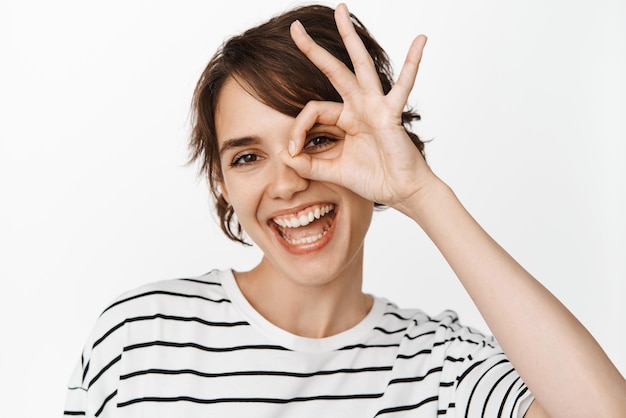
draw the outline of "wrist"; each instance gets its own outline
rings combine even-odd
[[[438,212],[448,203],[459,202],[451,188],[437,176],[431,172],[427,179],[424,180],[409,197],[398,203],[392,206],[397,210],[414,220],[419,225],[423,228],[425,223],[427,223],[430,216]]]

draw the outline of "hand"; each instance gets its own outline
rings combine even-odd
[[[388,94],[384,94],[372,59],[355,30],[345,4],[340,4],[334,13],[338,29],[353,63],[355,75],[344,64],[316,43],[306,32],[300,22],[294,22],[291,27],[291,36],[300,50],[326,75],[343,99],[343,103],[313,101],[307,104],[296,118],[289,147],[289,156],[285,151],[282,156],[283,160],[303,177],[338,184],[370,200],[393,207],[399,206],[418,191],[424,182],[433,176],[422,156],[405,131],[400,118],[414,84],[426,39],[422,34],[412,42],[397,82]],[[307,133],[316,123],[339,127],[345,134],[340,154],[336,158],[328,159],[301,152]]]

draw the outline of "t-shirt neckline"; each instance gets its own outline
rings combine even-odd
[[[328,337],[320,338],[312,338],[295,335],[273,324],[255,310],[242,293],[231,270],[220,270],[219,274],[220,280],[227,295],[233,304],[241,313],[251,326],[274,342],[285,348],[295,351],[310,352],[323,352],[337,350],[350,345],[358,344],[381,320],[384,313],[385,301],[375,296],[372,308],[362,320],[350,329]]]

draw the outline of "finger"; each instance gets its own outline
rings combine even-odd
[[[426,35],[419,35],[412,43],[407,54],[406,58],[398,78],[394,86],[388,95],[390,102],[397,107],[403,109],[414,86],[423,52],[427,39]]]
[[[296,118],[291,131],[291,138],[289,142],[289,153],[292,157],[298,155],[304,146],[307,133],[317,124],[322,124],[332,126],[336,125],[343,108],[343,103],[331,102],[310,101],[301,111]]]
[[[338,168],[337,161],[328,159],[316,158],[304,153],[291,158],[287,151],[283,151],[278,155],[284,163],[296,171],[301,177],[306,179],[340,184],[340,178]]]
[[[352,62],[359,85],[367,90],[371,90],[382,93],[382,88],[374,62],[371,56],[365,47],[355,28],[346,5],[343,3],[338,5],[335,11],[335,19],[337,27]]]
[[[347,97],[350,91],[358,90],[358,84],[355,75],[339,60],[315,42],[307,33],[305,29],[299,21],[294,21],[290,28],[290,34],[299,49],[306,55],[309,60],[325,74],[337,91],[343,97]]]

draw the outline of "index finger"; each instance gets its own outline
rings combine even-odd
[[[293,157],[299,154],[304,144],[307,132],[317,124],[322,124],[332,126],[336,125],[344,105],[336,102],[326,102],[312,101],[307,104],[297,116],[292,129],[292,137],[289,142],[289,154]]]

